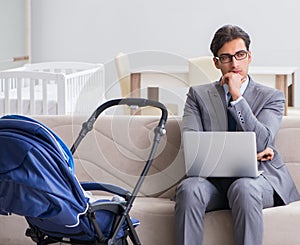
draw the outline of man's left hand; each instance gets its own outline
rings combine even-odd
[[[260,161],[265,161],[272,160],[274,156],[274,152],[271,148],[267,147],[265,150],[257,154],[257,160]]]

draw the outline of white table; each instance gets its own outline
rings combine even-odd
[[[183,66],[147,66],[131,71],[131,93],[139,97],[140,95],[141,81],[141,77],[143,74],[143,80],[148,87],[162,87],[166,88],[183,87],[189,87],[188,80],[188,68]]]
[[[164,66],[160,67],[144,67],[138,70],[132,71],[131,76],[131,97],[140,97],[141,81],[141,75],[151,74],[156,75],[154,74],[167,75],[176,79],[172,83],[165,82],[163,78],[158,82],[153,79],[153,83],[147,84],[147,86],[158,87],[167,87],[188,86],[188,67],[182,66]],[[287,105],[294,105],[295,98],[294,100],[295,93],[294,89],[295,85],[295,72],[299,69],[296,67],[282,67],[260,66],[249,66],[249,75],[271,75],[275,76],[275,87],[283,92],[285,96],[286,100],[284,112],[284,115],[287,115]],[[288,77],[291,76],[291,97],[289,102],[288,87]],[[174,82],[177,79],[178,81],[176,85]]]

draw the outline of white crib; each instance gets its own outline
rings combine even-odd
[[[43,114],[54,114],[58,115],[71,114],[91,114],[94,109],[104,100],[104,66],[101,64],[96,64],[77,62],[47,62],[43,63],[28,64],[22,67],[14,69],[2,71],[0,73],[0,115],[13,113],[34,115]]]

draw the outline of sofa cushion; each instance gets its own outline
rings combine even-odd
[[[132,209],[130,213],[132,217],[138,218],[141,222],[141,226],[137,228],[137,232],[141,241],[143,245],[152,244],[175,244],[174,231],[174,202],[166,198],[140,197],[135,200]]]
[[[275,143],[275,147],[278,151],[283,159],[288,168],[291,175],[296,185],[298,190],[300,191],[300,153],[299,155],[300,147],[300,121],[298,117],[291,117],[286,116],[283,119],[280,130],[276,136]]]

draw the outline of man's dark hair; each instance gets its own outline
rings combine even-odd
[[[249,36],[244,30],[237,26],[229,25],[225,25],[216,31],[210,46],[210,50],[216,58],[218,56],[218,52],[222,47],[224,44],[228,42],[236,39],[239,38],[243,39],[244,42],[247,49],[248,50],[249,50],[250,42],[250,38]]]

